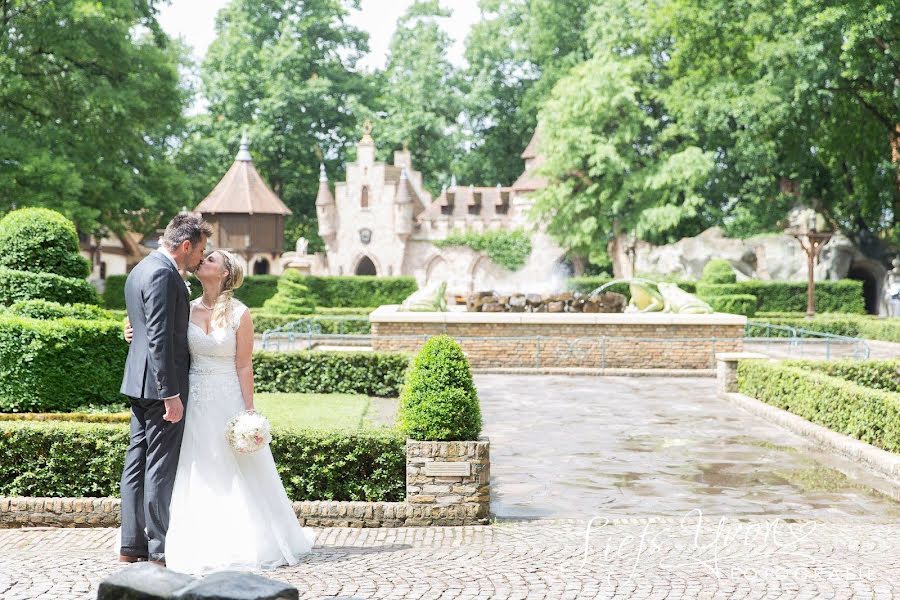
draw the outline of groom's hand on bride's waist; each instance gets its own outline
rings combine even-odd
[[[173,423],[177,423],[182,419],[183,413],[183,405],[179,394],[173,397],[164,399],[165,409],[165,413],[163,417],[164,420]]]

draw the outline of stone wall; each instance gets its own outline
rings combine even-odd
[[[458,341],[473,368],[573,368],[694,369],[715,369],[715,353],[742,351],[746,317],[724,314],[702,315],[651,314],[503,313],[469,313],[465,312],[427,313],[397,312],[395,306],[383,306],[371,314],[373,350],[416,352],[429,337],[441,334],[450,335]]]
[[[485,437],[477,441],[453,441],[445,442],[408,440],[406,445],[407,461],[406,488],[408,505],[423,509],[422,517],[413,524],[426,525],[436,519],[443,523],[460,525],[486,522],[489,513],[490,499],[489,483],[490,477],[489,443]]]

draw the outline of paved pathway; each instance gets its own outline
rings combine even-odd
[[[478,527],[370,529],[334,528],[317,530],[317,547],[298,565],[268,574],[298,586],[302,598],[526,599],[637,598],[890,598],[900,594],[900,515],[897,504],[868,489],[866,475],[810,449],[804,440],[713,398],[713,380],[478,375],[486,432],[492,440],[495,525]],[[99,580],[121,567],[115,560],[115,530],[27,530],[0,530],[0,599],[42,598],[57,600],[94,598]],[[849,477],[831,467],[842,466]]]

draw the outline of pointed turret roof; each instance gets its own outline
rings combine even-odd
[[[531,139],[522,153],[520,158],[527,159],[536,158],[538,155],[538,147],[540,143],[540,135],[539,130],[540,129],[536,128]]]
[[[415,190],[411,188],[411,184],[408,178],[406,168],[404,167],[401,172],[400,179],[397,188],[395,199],[395,204],[407,204],[412,202],[412,199],[416,194]]]
[[[208,196],[195,208],[195,212],[206,214],[234,213],[243,214],[265,214],[288,215],[293,214],[282,201],[266,184],[254,167],[249,151],[249,141],[245,132],[241,140],[240,148],[233,164]]]
[[[547,186],[548,182],[547,178],[536,173],[537,169],[544,163],[544,157],[539,153],[540,137],[540,127],[537,127],[530,141],[521,156],[525,161],[525,169],[523,172],[513,184],[513,189],[519,192],[526,192],[541,189]]]
[[[320,167],[319,188],[315,203],[318,206],[334,204],[334,198],[330,190],[324,164],[320,162]]]

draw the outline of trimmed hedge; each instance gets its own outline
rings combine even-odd
[[[278,282],[277,293],[266,301],[262,307],[267,313],[298,314],[308,314],[314,312],[315,306],[308,288],[304,283],[305,277],[298,272],[291,270],[281,276]]]
[[[261,308],[264,302],[276,294],[279,277],[272,275],[254,275],[245,277],[242,286],[235,290],[234,297],[242,302],[249,308]],[[124,287],[127,275],[113,275],[107,277],[105,281],[105,289],[103,295],[103,304],[110,309],[125,309]],[[202,287],[197,279],[191,278],[191,295],[194,300],[202,294]]]
[[[112,314],[95,305],[83,304],[77,304],[65,305],[44,300],[26,300],[14,304],[9,307],[9,313],[23,317],[46,320],[69,317],[80,320],[117,320]]]
[[[8,305],[21,301],[35,299],[40,299],[67,304],[77,303],[92,304],[99,304],[99,299],[94,287],[84,279],[71,278],[49,273],[35,273],[8,269],[0,266],[0,304]]]
[[[700,282],[696,289],[698,295],[707,301],[716,296],[740,294],[749,294],[757,297],[757,312],[769,311],[782,312],[806,312],[807,282],[749,280],[732,284],[711,284]],[[816,311],[825,312],[838,312],[864,314],[865,310],[862,282],[854,280],[816,281],[815,288]]]
[[[69,413],[0,413],[0,421],[52,422],[106,423],[130,423],[130,412],[108,413],[95,413],[71,412]]]
[[[737,282],[736,274],[730,262],[724,259],[712,259],[704,266],[701,277],[701,281],[705,283],[716,284],[731,284]]]
[[[125,292],[124,292],[127,275],[110,275],[105,280],[105,286],[102,298],[104,306],[108,309],[124,310],[126,308],[125,297]]]
[[[315,313],[320,315],[341,316],[367,316],[379,307],[334,307],[316,306]]]
[[[847,360],[819,362],[801,361],[786,361],[785,364],[811,370],[816,370],[832,376],[841,378],[866,387],[891,392],[900,393],[900,359],[894,360],[869,360],[865,361]]]
[[[598,287],[611,281],[615,278],[608,276],[583,276],[569,278],[568,282],[568,286],[571,291],[576,291],[585,294],[589,293]],[[652,276],[642,276],[640,277],[651,280],[668,282],[677,284],[680,289],[690,293],[695,293],[697,282],[690,280],[660,278],[656,278]],[[607,289],[609,291],[620,293],[630,299],[630,290],[627,283],[619,283]]]
[[[0,496],[91,497],[118,496],[120,479],[130,432],[126,424],[33,422],[0,422]],[[293,500],[342,500],[399,501],[405,497],[405,440],[396,430],[385,429],[355,432],[331,432],[308,430],[289,431],[275,430],[271,448],[288,496]]]
[[[122,324],[116,321],[87,321],[68,318],[46,321],[0,314],[0,412],[66,412],[87,404],[104,405],[121,402],[119,391],[125,359],[127,355],[127,344],[122,338]]]
[[[812,320],[808,319],[801,313],[788,313],[769,312],[756,314],[755,321],[831,334],[900,343],[900,319],[880,318],[876,316],[833,313],[817,313]],[[781,334],[772,330],[771,335],[782,335],[786,337],[787,333]]]
[[[868,387],[821,372],[816,365],[800,367],[795,363],[775,363],[767,361],[741,361],[738,366],[738,390],[742,393],[796,414],[810,421],[892,452],[900,452],[900,394]]]
[[[255,388],[257,392],[304,393],[347,393],[383,397],[398,397],[410,359],[408,355],[399,353],[321,352],[298,351],[294,352],[254,352],[254,370]]]
[[[254,329],[258,334],[301,319],[309,320],[320,327],[323,334],[352,334],[356,335],[363,334],[368,335],[371,331],[371,325],[366,317],[357,315],[334,316],[330,318],[326,315],[318,316],[314,314],[275,314],[267,312],[263,309],[250,309],[253,319]]]
[[[473,382],[468,361],[458,344],[450,336],[443,335],[430,338],[418,353],[408,373],[401,397],[398,418],[401,430],[410,438],[418,440],[477,440],[481,430],[481,417],[479,400]]]
[[[71,221],[58,212],[44,208],[23,208],[9,213],[0,220],[0,266],[13,270],[37,273],[53,273],[67,278],[85,279],[90,273],[90,263],[80,255],[80,247],[76,228]]]
[[[718,312],[742,315],[753,317],[756,311],[757,301],[757,297],[749,294],[735,294],[731,295],[714,296],[707,299],[707,301],[714,311]]]
[[[316,306],[339,307],[369,307],[387,304],[399,304],[418,289],[414,277],[340,276],[302,276],[302,282],[309,290],[312,303]]]

